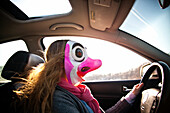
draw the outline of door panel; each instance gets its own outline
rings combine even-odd
[[[135,83],[136,85],[139,81],[140,80],[129,81],[131,80],[127,80],[125,81],[113,81],[97,82],[85,82],[86,85],[90,88],[93,95],[99,102],[101,107],[105,110],[112,106],[124,96],[129,92],[123,92],[123,86],[126,86],[128,88],[132,88]]]
[[[129,92],[124,92],[123,90],[123,86],[125,86],[130,89],[132,89],[134,85],[140,82],[140,80],[126,80],[122,81],[112,81],[96,82],[84,82],[84,84],[85,84],[90,88],[93,95],[99,102],[101,107],[105,110],[116,104],[120,99],[128,93]],[[147,84],[147,88],[151,87],[155,87],[155,86],[158,82],[158,80],[149,80]]]

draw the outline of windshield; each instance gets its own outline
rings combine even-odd
[[[165,9],[161,9],[161,8],[159,5],[159,4],[158,0],[136,0],[136,1],[133,7],[125,21],[120,28],[120,29],[133,35],[149,43],[159,49],[168,54],[170,54],[170,5],[169,7]]]

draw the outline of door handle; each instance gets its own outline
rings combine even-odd
[[[127,88],[129,87],[123,86],[122,91],[125,92],[130,92],[132,89]]]

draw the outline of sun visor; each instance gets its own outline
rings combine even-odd
[[[135,0],[88,0],[89,10],[89,14],[90,26],[95,29],[99,30],[104,31],[108,28],[111,28],[113,25],[114,21],[118,19],[117,17],[118,13],[123,13],[120,15],[125,15],[122,17],[126,17],[130,10],[134,2],[130,2]],[[117,29],[119,28],[122,22],[125,18],[118,17],[120,18],[120,19],[119,23],[114,23],[118,25],[119,25]],[[121,11],[121,7],[124,10],[129,10],[127,11]],[[128,3],[125,2],[128,1]]]

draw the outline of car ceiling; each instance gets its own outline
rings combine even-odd
[[[2,32],[1,33],[1,37],[0,41],[4,40],[8,40],[14,37],[12,36],[19,37],[30,35],[58,35],[58,33],[62,35],[63,28],[64,29],[64,33],[63,33],[65,36],[65,33],[74,35],[74,31],[76,36],[77,35],[88,35],[86,34],[93,35],[95,30],[96,31],[103,31],[108,30],[108,32],[115,32],[120,26],[126,17],[130,10],[134,2],[134,0],[128,0],[130,1],[124,0],[115,0],[111,2],[108,6],[103,5],[102,2],[97,4],[98,3],[94,3],[94,0],[88,0],[90,1],[84,0],[70,0],[70,3],[72,7],[72,11],[69,13],[64,15],[60,15],[52,16],[41,18],[30,19],[15,7],[14,7],[10,1],[4,2],[5,3],[0,5],[2,5],[0,16],[1,16],[1,26],[0,28]],[[52,27],[56,27],[61,29],[52,29]],[[79,27],[82,29],[77,30],[77,27]],[[8,4],[11,3],[11,5]]]
[[[131,35],[119,30],[119,28],[126,18],[133,5],[136,0],[112,0],[105,2],[105,0],[69,0],[72,7],[72,11],[66,14],[49,16],[36,18],[30,18],[26,15],[13,4],[8,0],[1,0],[0,7],[0,43],[13,40],[22,39],[27,42],[27,45],[30,51],[35,51],[35,49],[43,49],[40,47],[29,47],[35,43],[31,40],[34,38],[34,40],[40,40],[44,36],[80,36],[91,37],[106,40],[126,47],[151,60],[162,60],[162,59],[170,64],[170,59],[168,55],[146,43],[138,39]]]

